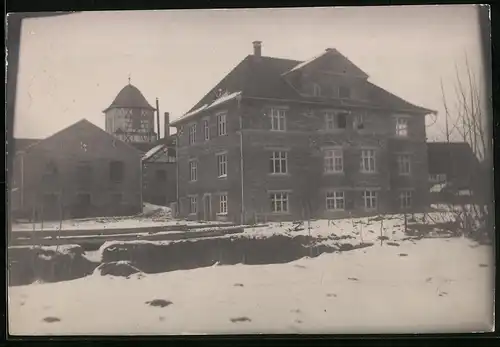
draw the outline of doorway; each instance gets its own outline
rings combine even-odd
[[[75,202],[73,206],[73,218],[82,218],[89,217],[89,216],[91,212],[91,197],[90,193],[78,193],[76,196]]]
[[[203,198],[204,204],[203,202],[204,210],[204,220],[209,221],[211,220],[211,214],[212,216],[211,207],[211,195],[209,194],[205,194]]]

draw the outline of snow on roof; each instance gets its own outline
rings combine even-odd
[[[440,184],[436,184],[431,187],[430,191],[433,192],[440,192],[445,188],[446,184],[447,183],[438,183]]]
[[[183,120],[199,113],[206,110],[234,99],[239,96],[241,95],[241,91],[237,92],[236,92],[222,96],[219,98],[215,100],[210,104],[205,104],[197,109],[194,110],[184,115],[177,120],[171,123],[174,124],[181,120]]]
[[[321,54],[314,57],[308,60],[301,63],[300,63],[290,70],[285,73],[289,73],[298,70],[314,61],[319,58],[330,52],[330,50],[326,50]]]
[[[151,149],[145,153],[142,159],[142,160],[146,160],[150,158],[155,154],[161,149],[164,147],[164,144],[159,144]]]

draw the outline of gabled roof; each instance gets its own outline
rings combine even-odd
[[[480,163],[477,157],[473,152],[469,144],[465,142],[427,142],[428,154],[428,165],[430,174],[447,174],[448,177],[461,182],[470,183],[473,174],[477,174],[480,167]]]
[[[371,107],[385,109],[389,109],[402,112],[419,113],[427,114],[437,112],[413,104],[367,81],[368,95],[368,100],[341,100],[303,96],[287,80],[285,75],[292,70],[300,69],[313,61],[330,53],[338,54],[348,60],[337,51],[332,49],[321,54],[308,62],[270,57],[257,57],[250,55],[245,58],[218,83],[197,103],[187,112],[189,114],[196,110],[203,111],[204,107],[213,103],[216,98],[216,91],[223,90],[229,93],[240,92],[242,97],[253,97],[291,101],[324,103],[331,106]],[[187,120],[183,117],[175,120],[172,124]],[[359,70],[361,75],[365,73],[349,61],[353,68]]]
[[[237,97],[241,95],[241,92],[233,92],[235,93],[228,94],[220,97],[212,102],[213,103],[203,105],[200,107],[182,116],[178,119],[170,123],[174,126],[179,122],[185,121],[187,119],[199,113],[213,108],[219,105],[225,104],[226,103],[237,98]]]
[[[103,112],[113,108],[138,108],[151,110],[155,110],[155,108],[151,106],[138,88],[133,85],[128,84],[121,90],[115,98],[111,105],[106,109]]]
[[[81,120],[63,129],[44,139],[34,143],[24,148],[23,151],[27,152],[35,148],[39,145],[50,139],[55,137],[64,132],[72,130],[79,127],[84,127],[91,128],[113,139],[114,141],[119,142],[125,145],[134,151],[139,152],[136,148],[127,143],[122,141],[111,134],[110,134],[101,128],[92,123],[86,119],[81,119]]]
[[[286,75],[302,69],[307,66],[318,61],[319,61],[328,56],[340,59],[344,64],[348,65],[349,69],[354,75],[364,78],[368,78],[369,76],[346,57],[337,50],[333,48],[327,48],[324,52],[306,61],[302,62],[298,64],[293,68],[282,74]]]
[[[14,138],[13,144],[12,148],[14,149],[13,151],[14,153],[22,150],[40,141],[42,141],[42,139],[36,139],[18,138]]]

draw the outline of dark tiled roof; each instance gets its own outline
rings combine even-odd
[[[140,108],[152,110],[155,110],[155,108],[151,106],[143,95],[138,88],[130,84],[128,84],[120,91],[112,103],[104,112],[112,108]]]
[[[479,172],[479,160],[473,152],[469,144],[464,142],[455,142],[451,143],[443,142],[427,142],[428,154],[428,158],[429,174],[446,174],[451,180],[466,184],[470,182],[473,174]]]
[[[18,138],[14,138],[14,142],[12,148],[14,149],[13,151],[14,153],[27,147],[42,140],[43,139],[36,139]]]
[[[220,89],[230,92],[234,92],[241,91],[243,97],[258,97],[274,99],[279,99],[303,101],[314,101],[326,103],[333,105],[335,104],[347,106],[368,106],[409,112],[430,113],[435,111],[414,105],[375,85],[367,81],[369,99],[366,101],[352,100],[344,101],[322,98],[314,98],[301,96],[282,75],[289,71],[302,62],[300,61],[269,57],[263,57],[257,58],[253,55],[249,55],[244,59],[215,86],[196,104],[188,111],[190,112],[197,109],[206,104],[210,104],[215,98],[216,91]]]
[[[172,135],[172,136],[168,137],[167,139],[163,138],[162,139],[147,143],[128,143],[131,145],[135,148],[144,153],[145,153],[152,149],[158,145],[161,144],[165,144],[169,147],[175,147],[175,139],[176,137]]]

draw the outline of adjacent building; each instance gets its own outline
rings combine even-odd
[[[111,215],[127,215],[139,213],[142,209],[141,153],[133,147],[118,139],[86,120],[82,120],[45,139],[23,146],[23,141],[15,142],[14,168],[10,180],[11,202],[10,207],[14,216],[28,218],[34,217],[40,220],[53,220]]]
[[[178,210],[181,216],[196,219],[226,219],[238,222],[250,222],[258,220],[289,220],[311,218],[332,218],[356,215],[426,209],[429,203],[427,146],[426,142],[425,115],[435,112],[412,104],[369,82],[367,74],[335,49],[327,49],[309,61],[299,61],[263,56],[261,42],[255,41],[253,54],[246,57],[186,114],[172,123],[177,129]]]
[[[111,104],[103,111],[105,118],[105,129],[109,133],[139,150],[143,155],[142,165],[143,185],[143,201],[151,203],[166,206],[176,201],[176,171],[175,136],[170,136],[170,125],[168,112],[164,113],[164,122],[163,137],[160,137],[160,121],[158,101],[156,107],[151,106],[140,90],[129,82],[117,95]]]
[[[478,199],[480,179],[477,177],[487,177],[488,173],[484,172],[478,158],[474,153],[470,145],[465,142],[430,142],[427,144],[428,150],[430,198],[432,203],[436,204],[443,203],[471,203],[473,199]]]

